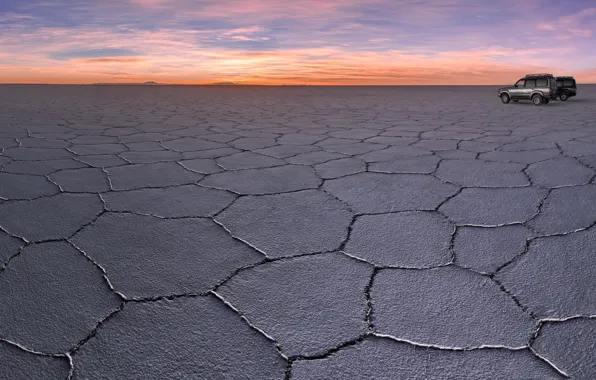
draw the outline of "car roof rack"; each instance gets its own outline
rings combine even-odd
[[[574,77],[572,76],[559,76],[555,78],[559,79],[574,79]]]
[[[552,74],[548,73],[539,73],[535,74],[528,74],[525,76],[526,78],[537,77],[555,77]]]

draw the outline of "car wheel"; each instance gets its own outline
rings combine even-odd
[[[500,96],[502,103],[506,104],[510,102],[511,99],[510,98],[508,94],[506,93],[504,93]]]
[[[543,99],[542,96],[538,95],[534,95],[532,98],[532,101],[535,106],[539,106],[543,103]]]
[[[548,104],[550,100],[548,99],[544,99],[544,103],[547,104]]]
[[[566,93],[562,93],[559,97],[561,101],[566,101],[568,99],[568,95]]]

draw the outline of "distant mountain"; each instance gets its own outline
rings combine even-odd
[[[149,82],[137,83],[130,83],[122,82],[124,83],[114,82],[113,83],[105,82],[93,83],[93,85],[162,85],[164,84],[152,81],[147,81]]]
[[[209,85],[238,85],[238,83],[234,82],[226,81],[221,82],[212,83]]]

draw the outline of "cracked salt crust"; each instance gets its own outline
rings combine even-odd
[[[312,96],[295,97],[292,89],[271,89],[249,98],[220,96],[217,104],[209,90],[198,90],[191,100],[170,88],[167,101],[135,92],[135,102],[112,102],[108,92],[132,89],[109,89],[92,97],[82,88],[75,104],[57,89],[38,89],[35,96],[0,90],[0,165],[0,232],[13,243],[1,257],[0,278],[10,284],[30,272],[51,264],[43,260],[30,262],[37,244],[67,244],[79,264],[96,269],[97,292],[114,297],[118,305],[105,316],[85,313],[86,301],[78,311],[90,324],[83,337],[65,352],[51,353],[29,349],[29,338],[13,339],[0,335],[16,371],[35,380],[35,369],[46,368],[69,380],[82,376],[92,379],[102,372],[97,363],[138,362],[138,358],[113,356],[115,351],[133,352],[139,339],[148,347],[172,344],[142,328],[147,310],[157,319],[170,314],[185,324],[212,323],[199,317],[205,312],[230,324],[203,340],[208,350],[233,361],[246,354],[218,339],[229,331],[244,331],[230,337],[264,349],[239,369],[253,371],[253,378],[301,379],[324,378],[372,378],[397,373],[408,378],[408,370],[453,380],[479,369],[494,378],[517,376],[546,379],[594,377],[586,355],[590,341],[570,340],[566,356],[548,342],[592,330],[596,320],[594,301],[576,302],[595,273],[581,248],[569,254],[550,239],[567,239],[567,246],[581,244],[596,226],[596,209],[591,208],[591,185],[595,179],[594,112],[578,101],[565,103],[566,124],[558,121],[561,103],[529,114],[524,106],[503,108],[479,88],[457,98],[443,97],[429,109],[412,95],[395,92],[388,98],[370,89],[350,89],[341,101],[324,89],[307,89]],[[428,328],[438,320],[411,317],[417,308],[445,302],[444,315],[450,316],[462,291],[495,295],[487,300],[509,302],[512,312],[528,318],[530,328],[496,331],[467,342],[465,334]],[[404,262],[399,239],[387,246],[366,240],[356,223],[361,218],[376,220],[371,231],[391,231],[393,217],[415,212],[431,212],[453,224],[453,232],[440,238],[449,253],[440,260]],[[301,262],[322,262],[329,259],[339,270],[316,266],[309,272],[343,289],[358,276],[358,285],[334,302],[347,315],[358,315],[355,325],[332,319],[324,339],[313,332],[329,320],[308,327],[254,305],[288,299],[277,306],[279,313],[309,304],[308,313],[332,313],[321,289],[307,289],[312,283],[257,277],[268,268],[292,268]],[[427,294],[399,310],[413,325],[408,333],[395,328],[401,323],[382,313],[388,299],[378,298],[379,289],[394,291],[383,279],[387,273],[411,275],[401,291]],[[526,228],[532,235],[514,245],[500,244],[499,238],[485,240],[486,248],[464,251],[474,237],[458,230]],[[100,235],[76,240],[111,217],[145,220],[113,230],[112,249],[95,258]],[[159,239],[141,249],[123,241],[126,227],[141,237],[152,226],[170,224],[183,228],[199,223],[180,238],[172,228],[158,228],[143,240]],[[313,218],[319,204],[303,199],[315,209],[275,202],[310,192],[333,200],[322,218]],[[430,282],[441,288],[441,277],[429,274],[455,272],[454,281],[464,281],[446,301],[440,291],[430,292]],[[21,334],[50,316],[23,312],[13,329]],[[248,219],[239,230],[237,224],[251,209],[233,205],[257,206],[253,224],[261,223],[256,236]],[[141,378],[169,379],[173,372],[159,374],[144,367],[134,367]],[[258,286],[266,299],[237,297],[246,286]],[[239,251],[204,249],[215,240],[244,248]],[[68,282],[68,264],[52,271],[58,284]],[[469,112],[466,99],[486,96],[476,113]],[[295,244],[278,244],[296,237],[314,246],[293,251]],[[151,291],[133,295],[119,289],[124,283],[130,291],[148,284]],[[123,250],[139,256],[124,271]],[[466,197],[474,193],[489,195],[474,207]],[[551,259],[545,260],[533,253],[535,244],[541,244]],[[218,272],[214,269],[235,254],[239,260]],[[211,377],[209,363],[196,361],[188,359]],[[195,286],[207,277],[197,273],[212,273],[208,286]],[[51,348],[59,342],[50,338],[37,343]],[[51,108],[43,100],[49,90],[54,101]],[[408,357],[408,365],[384,358]],[[41,289],[29,288],[31,297],[41,297]],[[165,337],[176,327],[163,322]],[[361,278],[348,269],[354,267],[366,274]],[[572,286],[578,272],[585,281]],[[188,318],[185,310],[204,310]],[[177,339],[192,339],[184,329]],[[483,213],[477,212],[490,201],[494,204]],[[66,308],[53,315],[68,318]],[[426,241],[422,229],[414,240]],[[469,326],[483,326],[486,317]],[[489,318],[498,318],[499,308]]]

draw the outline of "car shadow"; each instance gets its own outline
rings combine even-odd
[[[570,99],[564,102],[559,100],[551,101],[547,104],[543,104],[538,107],[563,107],[573,103],[595,103],[594,99],[589,99],[583,98],[585,99]],[[537,107],[529,100],[524,101],[523,100],[516,102],[511,102],[507,105],[531,106],[534,107]]]
[[[511,102],[507,105],[524,106],[529,106],[536,107],[530,100],[526,100],[528,101],[519,101],[515,103],[513,102]],[[556,101],[552,101],[547,104],[544,104],[544,103],[539,106],[538,107],[550,106],[555,104],[557,103]],[[561,102],[557,102],[559,103],[561,103]]]
[[[595,99],[589,98],[577,98],[573,97],[569,99],[564,103],[594,103],[595,101]],[[561,103],[563,103],[562,101]]]

